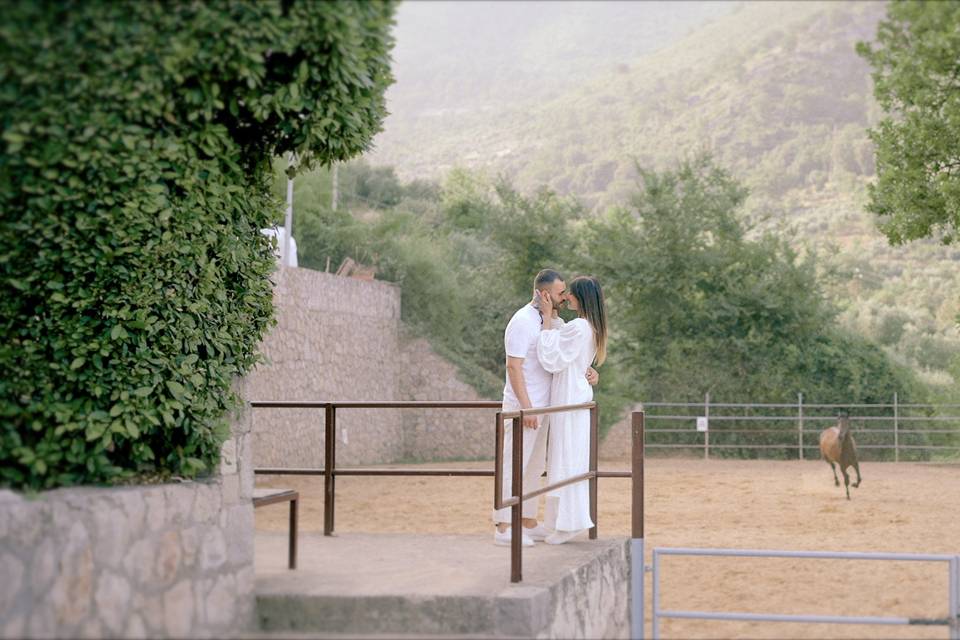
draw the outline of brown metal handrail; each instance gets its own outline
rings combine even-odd
[[[522,503],[549,491],[585,480],[589,481],[589,511],[594,525],[589,531],[589,539],[597,539],[598,408],[595,402],[579,404],[521,410],[497,413],[496,432],[494,508],[501,509],[509,506],[511,510],[511,582],[520,582],[522,578]],[[522,421],[525,416],[538,416],[578,410],[590,410],[590,447],[588,472],[538,489],[527,494],[523,494],[522,477]],[[502,491],[504,419],[512,419],[512,476],[511,497],[503,498]]]
[[[517,535],[521,528],[521,514],[522,502],[557,488],[585,480],[590,482],[590,512],[594,527],[590,529],[589,538],[597,538],[597,479],[601,477],[620,478],[634,478],[634,483],[640,482],[642,488],[642,465],[640,474],[629,471],[598,471],[598,409],[595,402],[505,412],[501,410],[496,413],[495,470],[459,469],[399,469],[365,468],[336,469],[336,413],[338,408],[383,409],[421,408],[476,409],[503,409],[500,401],[250,401],[251,408],[321,408],[325,410],[325,459],[323,468],[255,468],[254,473],[264,475],[324,475],[324,535],[333,536],[335,521],[335,476],[425,476],[494,477],[495,490],[494,505],[496,509],[511,507],[511,582],[519,582],[522,578],[521,536]],[[585,409],[591,411],[590,455],[588,472],[526,494],[522,493],[522,422],[523,416],[535,416]],[[512,440],[513,466],[511,497],[502,498],[503,439],[505,418],[512,420],[514,427]],[[643,421],[640,417],[640,447],[636,447],[636,432],[634,436],[634,471],[637,463],[636,456],[638,452],[642,463]],[[642,510],[642,490],[639,494],[641,514]],[[637,416],[641,414],[634,414],[634,429],[637,425]],[[634,502],[638,499],[635,491]]]

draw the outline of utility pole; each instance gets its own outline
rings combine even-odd
[[[336,211],[338,204],[338,165],[334,164],[332,168],[332,190],[331,207],[332,211]]]
[[[288,266],[289,261],[292,233],[293,211],[293,199],[294,183],[292,178],[288,174],[287,183],[287,193],[283,243],[281,249],[281,263],[282,267]],[[295,156],[291,151],[288,156],[288,171],[294,164]]]

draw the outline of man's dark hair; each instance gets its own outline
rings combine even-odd
[[[559,272],[552,269],[542,269],[536,276],[534,282],[534,289],[539,290],[544,288],[557,280],[563,280],[563,279]]]

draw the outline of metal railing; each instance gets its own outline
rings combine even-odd
[[[590,482],[590,512],[594,525],[589,534],[591,540],[597,537],[597,477],[632,477],[629,471],[598,471],[598,408],[595,402],[580,404],[504,412],[500,401],[250,401],[251,408],[298,409],[323,409],[325,413],[324,464],[323,468],[299,468],[269,467],[255,468],[254,473],[260,475],[322,475],[324,479],[324,535],[332,536],[335,528],[335,481],[337,476],[421,476],[494,477],[495,491],[494,508],[511,507],[511,582],[522,581],[522,549],[521,523],[522,503],[554,489],[585,480]],[[338,409],[438,409],[496,409],[495,446],[495,469],[407,469],[361,468],[338,469],[336,465],[336,422]],[[525,416],[538,416],[576,410],[587,410],[591,411],[589,471],[584,474],[523,494],[522,473],[522,428],[518,428]],[[502,497],[504,420],[512,420],[512,479],[511,496]],[[642,500],[642,491],[633,498]]]
[[[716,403],[707,394],[703,402],[649,402],[643,404],[649,423],[647,449],[700,450],[706,460],[712,455],[769,456],[800,459],[819,456],[817,438],[820,431],[836,422],[836,411],[849,410],[858,449],[866,459],[887,456],[898,462],[902,459],[920,460],[938,456],[960,456],[960,404],[934,404],[900,403],[895,393],[892,403],[865,403],[827,404],[805,403],[803,395],[799,393],[797,403]]]
[[[654,548],[652,555],[652,637],[656,640],[660,638],[659,621],[663,618],[671,618],[732,621],[853,624],[868,625],[934,625],[949,626],[950,640],[960,640],[960,555],[841,552],[760,550],[677,548]],[[660,558],[665,555],[686,556],[793,558],[814,558],[823,559],[931,562],[946,562],[949,568],[948,603],[948,618],[916,618],[885,616],[845,616],[801,614],[797,615],[731,612],[719,612],[676,610],[661,610],[660,605]]]
[[[589,539],[597,539],[597,486],[598,442],[598,410],[595,402],[497,413],[496,428],[494,509],[500,509],[510,506],[511,513],[511,582],[520,582],[522,578],[522,502],[564,486],[583,481],[589,481],[589,512],[594,525],[589,531]],[[540,488],[525,494],[523,490],[522,422],[524,417],[563,413],[578,410],[590,410],[590,444],[588,472]],[[512,449],[511,496],[507,498],[502,497],[503,472],[504,420],[512,420]]]

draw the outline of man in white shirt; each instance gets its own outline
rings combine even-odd
[[[506,357],[506,378],[503,394],[503,411],[512,411],[549,406],[552,375],[541,366],[537,354],[537,344],[544,316],[553,317],[566,299],[566,285],[559,273],[551,269],[543,269],[535,277],[533,300],[513,315],[505,330],[504,341]],[[545,472],[548,431],[548,416],[530,416],[523,419],[523,492],[541,487],[541,475]],[[550,532],[537,523],[538,500],[529,500],[523,503],[522,512],[524,533],[522,542],[526,546],[532,546],[534,540],[545,538]],[[504,429],[503,475],[502,496],[512,496],[512,420],[507,420]],[[494,543],[500,545],[510,545],[510,507],[494,511],[493,518],[495,524]],[[591,386],[598,382],[598,373],[592,367],[585,373]],[[551,300],[549,309],[541,308],[540,291],[549,294],[543,298]]]

